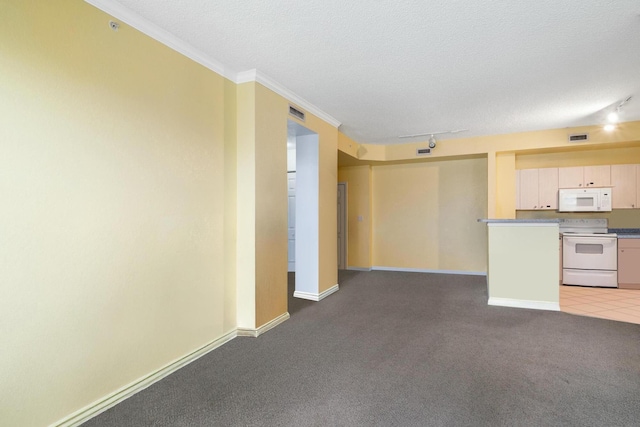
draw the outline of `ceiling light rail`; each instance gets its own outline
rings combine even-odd
[[[404,135],[398,136],[398,138],[412,138],[425,136],[429,136],[433,137],[434,135],[449,134],[454,134],[467,131],[470,129],[458,129],[454,130],[446,131],[428,132],[416,134]]]

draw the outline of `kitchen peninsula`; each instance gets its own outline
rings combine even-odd
[[[559,219],[479,219],[478,221],[488,224],[488,262],[487,269],[488,305],[560,311],[558,282],[559,268]]]

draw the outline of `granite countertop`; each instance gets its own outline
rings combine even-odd
[[[628,239],[632,238],[636,239],[640,239],[640,229],[636,228],[609,228],[608,231],[610,233],[616,233],[618,236],[618,238]]]
[[[560,222],[559,219],[481,219],[476,220],[479,222],[492,224],[495,223],[506,223],[521,224],[542,223],[547,223],[551,224],[555,223],[557,224]]]

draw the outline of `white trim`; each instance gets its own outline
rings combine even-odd
[[[233,330],[219,338],[182,357],[147,375],[117,390],[58,421],[51,426],[64,427],[78,426],[83,423],[148,387],[181,368],[228,342],[237,336],[237,331]]]
[[[238,72],[234,83],[239,84],[254,81],[260,84],[280,95],[289,101],[295,104],[295,106],[305,110],[309,112],[333,126],[337,128],[342,124],[336,119],[296,94],[262,73],[255,69]]]
[[[373,269],[369,267],[355,267],[349,266],[348,265],[347,270],[360,271],[370,271]]]
[[[237,335],[240,336],[258,337],[258,336],[263,334],[269,330],[272,329],[290,318],[290,313],[286,312],[281,315],[263,325],[256,329],[248,328],[237,328]]]
[[[505,298],[501,298],[491,297],[488,301],[488,305],[497,306],[532,309],[554,311],[560,311],[559,303],[542,301],[522,300]]]
[[[318,294],[306,292],[299,291],[295,291],[293,296],[297,298],[305,299],[315,301],[319,301],[336,292],[339,290],[339,285],[337,284],[330,288]]]
[[[429,269],[407,268],[394,267],[378,266],[373,266],[371,270],[387,271],[408,272],[430,273],[447,274],[470,275],[482,276],[486,276],[488,274],[485,272],[472,271],[450,270],[437,270]]]
[[[213,59],[188,43],[165,30],[117,2],[112,0],[84,0],[88,3],[117,19],[122,21],[157,41],[213,71],[231,80],[235,79],[236,73],[229,69],[219,62]]]

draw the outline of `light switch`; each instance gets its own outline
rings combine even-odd
[[[358,222],[362,222],[363,221],[363,217],[362,216],[358,216],[357,218]]]

